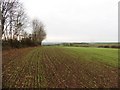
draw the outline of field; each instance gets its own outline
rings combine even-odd
[[[3,88],[53,88],[114,88],[118,87],[118,49],[104,48],[94,48],[88,47],[90,48],[82,47],[72,47],[50,46],[47,46],[43,47],[38,47],[30,48],[16,49],[7,51],[3,51],[2,69],[3,71]]]
[[[90,43],[86,43],[82,42],[84,43],[63,43],[57,44],[55,45],[62,46],[67,46],[80,47],[92,47],[105,48],[120,48],[120,44],[118,43],[113,43],[115,42],[111,43],[113,42],[106,43],[108,42],[104,43],[106,42],[100,42]]]

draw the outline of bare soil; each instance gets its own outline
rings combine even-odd
[[[77,57],[71,54],[62,48],[52,47],[38,47],[36,48],[31,48],[17,49],[8,51],[4,51],[2,55],[3,56],[2,63],[2,69],[3,73],[2,80],[3,88],[114,88],[118,87],[118,70],[117,68],[106,65],[106,64],[95,61],[86,61],[82,60],[81,61],[82,57]]]

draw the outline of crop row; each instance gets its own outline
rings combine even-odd
[[[68,87],[71,88],[80,88],[84,87],[88,88],[95,87],[117,87],[117,70],[104,64],[99,62],[94,61],[90,61],[82,60],[85,58],[83,58],[78,55],[73,51],[68,50],[63,48],[53,47],[37,47],[37,48],[25,50],[23,53],[15,51],[13,56],[7,58],[3,58],[3,87],[13,87],[32,88],[47,88],[45,87],[54,88]],[[5,54],[8,55],[10,54]]]

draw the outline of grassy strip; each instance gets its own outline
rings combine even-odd
[[[118,49],[103,48],[91,48],[77,47],[64,47],[68,52],[76,56],[76,57],[80,57],[82,60],[93,61],[98,61],[102,63],[106,63],[104,64],[109,65],[113,67],[118,67]]]

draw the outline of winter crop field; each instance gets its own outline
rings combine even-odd
[[[107,88],[118,87],[118,49],[106,48],[101,48],[81,47],[76,47],[48,46],[40,46],[42,47],[27,48],[8,50],[10,51],[3,51],[2,67],[3,73],[3,81],[2,79],[3,88],[66,88],[94,88],[102,88],[106,87]]]

